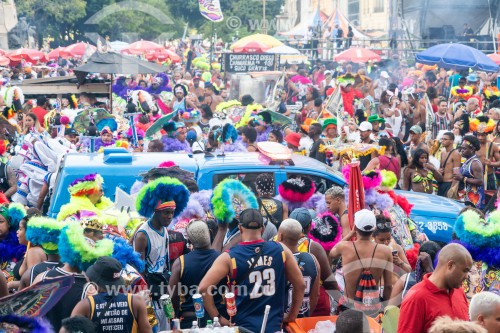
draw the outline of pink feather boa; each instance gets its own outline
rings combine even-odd
[[[362,174],[363,188],[364,186],[365,191],[369,189],[375,188],[379,187],[382,181],[382,177],[379,170],[373,170],[368,172],[374,177],[372,177],[368,176],[364,171]],[[349,180],[350,172],[350,167],[349,165],[345,165],[342,170],[342,173],[346,182],[350,181]]]

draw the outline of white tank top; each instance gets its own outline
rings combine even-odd
[[[162,232],[159,232],[152,227],[149,220],[141,226],[137,232],[136,237],[138,233],[142,233],[147,237],[148,243],[146,250],[146,270],[150,273],[154,273],[156,272],[163,273],[166,267],[167,258],[168,252],[167,250],[168,246],[168,232],[164,226]],[[134,250],[135,248],[135,239],[134,241]]]

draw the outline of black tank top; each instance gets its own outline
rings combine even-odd
[[[30,285],[34,283],[33,282],[38,275],[45,272],[49,270],[51,270],[57,267],[62,267],[64,263],[56,262],[44,261],[32,267],[30,274]]]
[[[181,266],[181,270],[180,281],[181,285],[187,287],[187,291],[191,290],[191,288],[198,286],[203,278],[211,267],[213,263],[220,254],[217,250],[209,249],[207,250],[195,250],[179,258]],[[193,312],[195,311],[192,297],[193,293],[189,292],[187,294],[183,294],[179,297],[181,302],[180,307],[181,312]],[[221,295],[215,292],[214,297],[214,303],[220,313],[224,316],[226,307]],[[226,279],[223,279],[218,286],[225,285]],[[206,319],[210,319],[209,315]]]
[[[132,300],[132,294],[126,294],[109,295],[106,293],[100,293],[93,296],[88,296],[91,310],[91,319],[94,323],[96,328],[95,333],[109,332],[117,332],[134,333],[138,332],[136,319],[133,313]],[[103,314],[101,313],[107,308],[106,312]],[[108,303],[109,301],[111,303],[108,308]]]
[[[42,279],[44,281],[49,278],[52,278],[64,276],[73,275],[75,279],[73,284],[69,290],[49,312],[45,316],[49,321],[53,327],[55,332],[59,332],[62,320],[71,316],[72,311],[78,302],[84,298],[90,285],[84,275],[71,273],[65,271],[60,268],[56,268],[46,272]]]

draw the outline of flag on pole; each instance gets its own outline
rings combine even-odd
[[[337,128],[342,128],[344,124],[343,123],[343,119],[344,111],[343,102],[341,94],[341,90],[340,86],[337,86],[337,87],[333,93],[329,96],[325,104],[325,109],[331,114],[335,117],[337,118]]]
[[[359,161],[356,161],[349,164],[350,170],[348,182],[349,186],[348,207],[348,216],[349,224],[352,231],[354,224],[354,214],[358,211],[365,208],[365,204],[364,189],[360,167]]]
[[[220,5],[220,1],[218,0],[199,0],[199,7],[201,15],[207,19],[213,22],[219,22],[223,20],[223,14]]]
[[[426,122],[425,120],[426,132],[427,132],[425,140],[427,144],[429,141],[434,139],[433,134],[434,113],[432,107],[430,100],[427,94],[424,94],[424,99],[426,115]]]

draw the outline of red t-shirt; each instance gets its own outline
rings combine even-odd
[[[37,106],[33,108],[31,112],[35,114],[37,117],[40,124],[44,129],[45,127],[44,116],[49,112],[43,108],[39,106]]]
[[[422,281],[409,290],[402,303],[399,319],[398,329],[397,333],[423,333],[427,332],[437,317],[446,316],[456,319],[467,321],[469,320],[468,311],[468,303],[464,291],[460,288],[454,289],[449,292],[438,288],[428,280],[431,273],[425,275]]]

